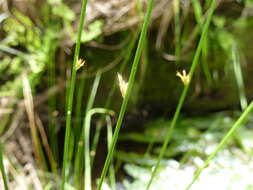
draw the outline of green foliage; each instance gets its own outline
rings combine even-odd
[[[101,20],[97,20],[95,21],[88,26],[88,31],[84,31],[81,38],[81,41],[84,43],[92,40],[95,39],[102,34],[103,21]]]
[[[75,18],[75,14],[68,6],[61,2],[62,3],[54,3],[50,4],[52,5],[52,13],[56,16],[60,17],[65,21],[74,21],[76,17]]]
[[[111,163],[113,156],[113,155],[118,138],[119,133],[122,123],[125,114],[129,99],[131,95],[133,86],[134,85],[135,77],[137,70],[141,54],[144,44],[147,33],[148,28],[151,18],[151,16],[153,8],[154,1],[153,0],[149,0],[148,3],[148,8],[145,16],[143,25],[142,27],[140,36],[133,63],[131,70],[130,76],[125,95],[123,95],[123,100],[120,111],[116,126],[110,147],[106,159],[102,172],[100,180],[98,186],[98,190],[100,190],[102,187],[103,182],[106,175],[109,167]]]
[[[252,95],[250,87],[244,84],[244,79],[250,75],[250,65],[242,65],[249,44],[243,44],[251,35],[243,35],[253,24],[253,20],[250,11],[253,5],[252,0],[239,1],[234,4],[241,5],[240,15],[236,18],[228,16],[218,9],[218,14],[212,17],[215,6],[215,1],[205,1],[191,0],[192,6],[184,7],[179,0],[174,0],[174,20],[174,27],[165,27],[158,30],[164,30],[166,49],[155,51],[153,35],[157,32],[157,21],[160,17],[153,20],[151,35],[147,38],[148,25],[151,19],[152,6],[153,0],[148,1],[149,3],[133,65],[128,64],[134,51],[141,30],[138,25],[128,30],[118,32],[115,36],[103,37],[103,28],[108,23],[100,18],[92,21],[88,26],[83,25],[87,1],[83,1],[80,24],[77,33],[75,29],[77,14],[68,6],[77,3],[73,1],[49,0],[42,1],[35,17],[15,9],[10,10],[11,14],[0,14],[0,22],[2,26],[0,33],[4,38],[0,42],[1,59],[0,64],[0,99],[5,96],[17,103],[21,97],[22,82],[19,77],[25,72],[28,77],[34,95],[38,95],[59,83],[67,86],[66,100],[62,101],[62,95],[48,97],[48,117],[44,123],[48,127],[49,147],[52,151],[54,164],[50,163],[52,171],[57,175],[61,166],[58,149],[59,145],[57,127],[63,124],[65,119],[60,112],[66,109],[66,134],[65,132],[62,178],[54,181],[60,181],[63,189],[73,189],[72,184],[78,189],[91,189],[93,182],[92,174],[95,154],[99,149],[99,142],[107,143],[108,153],[101,177],[98,182],[98,189],[116,189],[116,173],[123,162],[125,170],[134,180],[130,182],[125,179],[123,183],[127,189],[145,189],[147,184],[155,189],[184,189],[194,175],[195,167],[201,167],[194,179],[195,181],[203,169],[202,164],[211,162],[211,167],[204,171],[209,180],[208,184],[203,177],[193,188],[205,189],[207,185],[216,182],[229,172],[230,184],[223,184],[222,189],[231,189],[240,186],[236,189],[253,189],[246,175],[238,173],[239,168],[245,168],[247,174],[253,171],[249,162],[245,164],[241,158],[237,158],[236,151],[248,159],[253,154],[252,130],[248,128],[241,129],[235,134],[228,137],[215,149],[219,142],[233,124],[238,113],[230,113],[222,112],[204,117],[183,117],[180,113],[189,90],[189,101],[186,110],[192,105],[197,111],[195,115],[203,110],[220,110],[219,101],[224,103],[221,97],[225,94],[226,99],[230,99],[230,91],[224,92],[223,86],[234,87],[236,81],[239,96],[235,96],[241,103],[242,110],[247,107],[247,91]],[[176,107],[176,111],[172,120],[161,117],[144,124],[144,128],[129,132],[119,133],[130,97],[133,104],[141,105],[146,104],[146,98],[153,103],[169,104],[170,111]],[[116,70],[125,76],[132,67],[126,94],[123,100],[114,131],[111,126],[115,123],[108,117],[93,118],[96,126],[95,137],[90,134],[91,115],[96,113],[92,108],[94,103],[98,105],[103,104],[104,108],[94,109],[100,113],[105,113],[108,108],[119,106],[119,96],[118,84],[115,78]],[[180,81],[176,79],[176,69],[189,70],[192,57],[194,57],[190,71],[178,103],[174,103],[178,98]],[[127,152],[121,149],[115,150],[118,136],[121,143],[129,146],[128,142],[140,144],[144,147],[140,152],[133,150]],[[4,133],[15,112],[2,116],[0,106],[0,134]],[[114,63],[112,72],[102,68],[113,56],[118,56],[122,62],[119,67]],[[132,14],[144,17],[142,1],[136,0]],[[84,57],[87,65],[80,74],[75,68],[79,57]],[[88,47],[84,43],[94,40],[100,41],[106,39],[100,48]],[[174,52],[172,63],[168,64],[162,59],[162,54],[167,52]],[[71,47],[74,43],[76,47],[71,70],[67,65],[71,54]],[[55,183],[41,177],[43,185],[46,183],[45,189],[53,189]],[[94,70],[98,70],[92,88],[88,79],[82,77],[93,76]],[[107,128],[107,137],[99,138],[106,120]],[[207,101],[202,104],[193,105],[197,99],[212,99],[211,104]],[[234,104],[228,103],[221,109],[234,108]],[[215,150],[208,162],[203,162],[213,150]],[[140,76],[135,77],[139,62],[141,67],[139,72]],[[228,144],[228,149],[219,151],[224,144]],[[114,46],[107,39],[121,43]],[[60,114],[61,120],[56,119],[56,109]],[[101,80],[103,84],[98,88],[99,80],[105,76],[105,80]],[[196,65],[202,64],[203,73]],[[154,98],[159,96],[163,98],[161,102]],[[203,14],[211,4],[212,9]],[[83,43],[82,52],[79,56],[81,43]],[[96,95],[98,90],[103,90],[102,94]],[[72,108],[76,109],[72,120]],[[231,73],[233,64],[235,76]],[[107,174],[109,170],[108,180],[104,180]],[[110,51],[103,47],[112,47]],[[168,92],[168,96],[164,96],[164,91]],[[144,89],[151,89],[148,94]],[[15,103],[8,106],[15,108]],[[146,113],[145,109],[137,112]],[[90,140],[94,142],[90,148]],[[133,108],[129,113],[136,112]],[[45,139],[40,135],[39,140]],[[72,162],[75,157],[74,168]],[[46,86],[43,80],[47,80]],[[162,17],[166,14],[161,13]],[[247,164],[251,167],[246,168]]]
[[[163,160],[158,172],[157,176],[152,184],[152,189],[184,189],[189,183],[194,174],[195,168],[202,166],[205,159],[217,146],[222,137],[233,124],[238,114],[237,112],[231,118],[231,114],[223,112],[218,114],[214,114],[206,117],[198,118],[185,118],[181,121],[187,121],[177,128],[185,127],[207,129],[194,139],[188,137],[183,140],[179,139],[176,139],[171,143],[176,144],[171,151],[178,151],[177,159],[179,155],[184,155],[179,161],[172,158]],[[221,151],[211,162],[208,168],[206,168],[205,175],[197,181],[191,189],[206,189],[210,183],[210,187],[214,188],[214,184],[218,184],[217,189],[236,189],[235,187],[246,189],[253,189],[253,184],[250,178],[253,169],[250,159],[253,150],[252,143],[252,129],[246,127],[252,125],[252,116],[250,116],[248,125],[244,124],[240,130],[238,130],[235,137],[231,139],[226,150]],[[128,189],[144,189],[146,183],[147,183],[152,171],[150,167],[155,162],[155,158],[146,157],[142,154],[119,152],[117,152],[116,157],[121,160],[127,163],[124,168],[129,175],[135,179],[131,182],[124,180],[125,187]],[[238,139],[242,142],[247,151],[243,151],[240,146],[236,146]],[[175,132],[175,134],[184,132],[184,130],[179,132]],[[216,183],[218,179],[220,183]]]
[[[2,144],[0,144],[0,168],[1,174],[4,184],[4,189],[6,190],[10,189],[8,187],[8,182],[6,173],[4,164],[3,161],[4,163],[3,158]]]

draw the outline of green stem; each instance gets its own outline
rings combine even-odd
[[[7,177],[4,166],[3,161],[3,157],[2,146],[0,143],[0,169],[1,171],[4,184],[4,189],[6,190],[10,189],[8,187]]]
[[[68,165],[69,146],[71,130],[72,112],[73,102],[74,92],[76,81],[76,66],[78,59],[79,53],[80,51],[81,37],[83,30],[85,17],[87,2],[87,0],[83,0],[82,3],[81,13],[80,18],[80,22],[78,32],[75,49],[74,59],[72,67],[72,71],[71,78],[70,87],[68,95],[67,108],[66,128],[65,135],[64,146],[63,161],[62,180],[61,186],[61,190],[64,190],[65,188],[66,174],[67,163]]]
[[[108,116],[106,116],[107,128],[107,139],[108,151],[112,142],[112,138],[113,134],[112,129],[112,125],[111,118]],[[112,162],[109,169],[109,176],[111,188],[112,190],[116,190],[116,186],[115,171],[113,164]]]
[[[134,49],[135,45],[139,32],[138,32],[134,34],[132,39],[129,44],[127,49],[125,54],[125,51],[124,52],[125,56],[124,57],[123,63],[121,65],[119,71],[119,73],[122,73],[124,70],[131,56],[132,50]],[[101,130],[103,124],[102,119],[104,118],[100,118],[96,128],[96,130],[92,145],[91,151],[95,153],[94,154],[91,160],[91,165],[93,165],[93,158],[94,158],[96,153],[97,145],[99,141]],[[107,99],[104,107],[108,109],[111,105],[112,99],[116,90],[117,84],[118,81],[115,79],[111,88]]]
[[[193,60],[192,65],[190,69],[189,76],[189,83],[185,85],[182,93],[179,100],[175,113],[173,117],[172,122],[169,129],[164,142],[160,153],[158,157],[157,162],[154,168],[149,181],[146,188],[148,190],[150,187],[158,169],[158,168],[167,148],[169,142],[171,138],[173,131],[178,119],[180,112],[185,100],[189,87],[191,81],[194,73],[199,62],[199,59],[203,44],[205,38],[208,31],[208,30],[211,20],[213,14],[216,6],[216,0],[212,0],[212,2],[211,7],[210,7],[208,16],[203,28],[201,37],[195,54]]]
[[[134,34],[132,39],[126,51],[126,54],[125,54],[123,62],[120,67],[119,72],[120,73],[122,73],[125,69],[130,58],[133,50],[135,46],[137,38],[139,34],[139,30],[135,33],[137,34]],[[112,87],[110,91],[107,99],[105,104],[105,108],[109,108],[111,104],[114,93],[115,93],[118,82],[118,80],[114,80]]]
[[[234,68],[234,72],[236,80],[236,81],[238,88],[240,101],[241,107],[242,110],[246,110],[245,109],[248,105],[247,99],[246,97],[244,84],[242,72],[238,54],[236,51],[236,44],[234,44],[232,50],[232,59]]]
[[[180,47],[181,49],[180,40],[180,29],[181,31],[180,24],[180,1],[178,0],[174,0],[174,15],[175,31],[175,49],[176,63],[178,63],[180,58],[179,59],[180,55]]]
[[[81,129],[82,121],[82,112],[83,104],[82,100],[83,102],[83,97],[85,85],[85,80],[86,82],[85,78],[81,78],[83,79],[80,79],[79,86],[77,94],[76,111],[76,117],[77,119],[75,128],[76,128],[75,132],[75,136],[78,137],[80,133]]]
[[[199,168],[196,172],[193,179],[190,184],[189,184],[185,190],[189,190],[194,183],[199,177],[203,170],[207,167],[208,167],[209,163],[217,154],[227,143],[230,138],[234,135],[235,131],[239,129],[242,125],[245,120],[252,111],[253,109],[253,102],[250,103],[250,104],[241,115],[232,127],[224,137],[216,148],[208,157],[205,161],[202,167]]]
[[[53,113],[56,111],[56,98],[55,96],[51,96],[49,99],[49,138],[53,155],[53,163],[51,163],[52,170],[53,170],[56,175],[57,171],[57,164],[59,160],[58,148],[58,144],[56,126],[56,119]],[[47,38],[48,53],[47,51],[48,57],[48,86],[51,87],[55,86],[56,85],[55,68],[54,59],[55,59],[54,55],[56,50],[57,44],[57,43],[54,39],[50,38],[48,40]]]
[[[77,142],[79,142],[77,147],[77,153],[78,153],[76,157],[75,164],[75,171],[77,171],[75,177],[74,181],[78,182],[78,178],[79,180],[81,177],[81,172],[83,168],[82,162],[83,158],[83,151],[82,146],[79,145],[82,142],[83,136],[79,136],[75,137],[79,140],[80,139],[82,140]],[[98,87],[100,82],[101,77],[101,73],[99,70],[96,75],[95,80],[94,80],[91,92],[89,96],[88,102],[86,108],[85,115],[87,114],[89,110],[93,107],[94,102]],[[84,124],[85,122],[85,117],[83,122]],[[83,134],[84,133],[80,134],[83,135]]]
[[[116,144],[121,126],[124,116],[128,103],[132,90],[132,88],[134,84],[135,77],[139,62],[144,43],[145,37],[147,33],[148,26],[151,19],[151,15],[153,7],[153,1],[155,0],[149,0],[148,2],[148,6],[147,13],[145,17],[139,41],[134,60],[131,71],[127,89],[125,96],[125,97],[121,106],[120,113],[117,122],[115,130],[113,137],[112,143],[109,150],[104,166],[102,172],[98,187],[99,188],[96,189],[101,190],[102,185],[105,177],[106,175],[111,162]]]
[[[85,190],[91,190],[91,175],[90,150],[90,127],[91,119],[92,115],[99,113],[100,114],[105,114],[114,115],[114,113],[113,111],[102,108],[94,108],[90,110],[89,110],[86,115],[83,129],[83,136],[84,146],[85,164],[85,174],[84,178],[85,182]]]

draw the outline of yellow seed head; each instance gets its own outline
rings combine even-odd
[[[118,74],[118,78],[120,90],[123,98],[124,98],[127,90],[128,82],[125,82],[122,76],[120,76],[122,75],[118,73],[117,76]]]
[[[184,85],[188,85],[190,81],[190,78],[189,73],[188,75],[184,69],[182,72],[182,74],[179,72],[176,73],[176,77],[177,75],[182,81]]]
[[[76,66],[76,70],[78,70],[82,67],[83,67],[86,62],[84,60],[80,59],[78,59]]]

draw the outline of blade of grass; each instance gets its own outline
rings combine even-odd
[[[88,111],[85,117],[85,120],[83,130],[84,151],[85,161],[85,174],[84,178],[85,184],[85,190],[91,190],[91,174],[90,151],[90,127],[91,119],[92,115],[97,114],[105,114],[114,115],[114,113],[113,111],[102,108],[93,108]]]
[[[245,93],[245,89],[243,79],[241,67],[239,60],[239,57],[237,51],[236,44],[234,44],[232,50],[232,59],[234,68],[234,72],[239,93],[241,108],[242,110],[246,110],[245,109],[248,105],[247,99]]]
[[[67,108],[66,124],[64,146],[63,161],[62,180],[61,186],[61,190],[64,190],[65,186],[66,176],[66,170],[68,163],[69,147],[71,129],[72,113],[73,99],[76,80],[76,67],[80,50],[81,38],[82,33],[83,31],[85,16],[86,12],[87,0],[83,0],[82,3],[81,13],[80,18],[80,22],[78,32],[75,49],[73,65],[72,66],[72,71],[71,76],[70,87],[68,95]]]
[[[53,156],[53,158],[56,164],[58,163],[59,159],[58,144],[56,128],[56,119],[54,115],[54,113],[56,110],[56,96],[51,96],[49,99],[49,124],[49,139]],[[48,53],[48,84],[49,88],[54,86],[55,85],[56,85],[55,67],[55,63],[54,62],[55,56],[54,56],[57,46],[57,42],[49,37],[48,38],[45,43],[47,44],[48,50],[47,55]],[[57,165],[53,165],[56,167],[54,168],[51,169],[56,173],[57,167]]]
[[[74,181],[74,185],[76,188],[77,189],[82,189],[83,185],[83,180],[81,180],[81,177],[83,169],[83,148],[84,144],[82,140],[79,140],[77,147],[77,150],[75,162],[75,170]]]
[[[212,78],[210,70],[208,66],[208,60],[207,62],[208,56],[209,40],[207,35],[206,38],[204,40],[202,52],[201,58],[203,71],[209,85],[210,83],[211,85],[212,79]]]
[[[150,187],[158,169],[158,168],[167,148],[169,142],[171,138],[173,131],[178,119],[180,112],[185,100],[189,87],[191,81],[196,68],[199,62],[199,59],[203,44],[205,38],[208,31],[208,30],[211,20],[213,14],[216,6],[216,0],[212,0],[212,2],[207,19],[203,27],[202,34],[196,51],[193,60],[192,65],[190,69],[189,76],[189,83],[185,85],[182,93],[179,100],[176,110],[174,115],[169,129],[168,130],[164,143],[163,143],[161,151],[158,157],[157,162],[152,172],[151,177],[147,185],[146,189],[148,190]]]
[[[112,143],[108,152],[107,156],[102,172],[100,180],[98,186],[97,190],[101,190],[101,189],[104,179],[106,175],[111,162],[114,151],[118,137],[121,126],[123,119],[128,103],[132,90],[132,88],[134,84],[135,77],[139,62],[144,43],[145,37],[147,33],[149,22],[150,24],[152,9],[153,11],[153,0],[149,0],[148,3],[147,13],[146,13],[143,24],[139,41],[134,60],[131,71],[129,80],[128,85],[125,96],[122,103],[120,111],[115,130],[113,137]]]
[[[174,8],[174,16],[175,32],[174,30],[175,36],[175,55],[177,59],[176,58],[176,62],[177,64],[180,56],[180,29],[181,31],[180,24],[180,1],[178,0],[174,0],[173,4]]]
[[[192,3],[194,11],[194,15],[197,22],[199,25],[201,23],[202,15],[202,9],[201,4],[199,0],[192,0]]]
[[[32,91],[28,77],[26,73],[25,72],[22,76],[23,88],[23,92],[25,108],[26,112],[28,117],[30,130],[32,139],[35,157],[37,161],[39,166],[45,170],[47,170],[47,164],[44,153],[42,147],[40,139],[38,132],[37,124],[36,123],[35,118],[34,105],[33,100]]]
[[[4,189],[6,190],[10,189],[8,187],[7,177],[4,166],[3,161],[3,157],[2,144],[0,144],[0,169],[1,171],[4,184]]]
[[[131,57],[132,52],[135,46],[137,38],[139,34],[139,29],[138,32],[134,33],[134,34],[126,50],[125,52],[124,50],[124,58],[119,70],[119,71],[121,74],[124,70],[128,62]],[[99,141],[101,130],[103,124],[102,120],[105,118],[100,118],[96,127],[96,130],[92,144],[91,151],[94,153],[92,158],[91,161],[91,167],[93,164],[93,158],[95,157],[96,153],[97,145]],[[114,96],[116,89],[118,80],[117,82],[116,77],[111,88],[107,99],[105,104],[105,108],[108,109],[111,105],[113,96]]]
[[[208,49],[208,37],[207,35],[203,43],[202,54],[201,58],[202,62],[202,66],[203,70],[204,73],[208,83],[210,84],[212,80],[211,74],[207,63]],[[197,0],[192,0],[192,3],[194,11],[195,18],[198,24],[201,28],[202,30],[202,19],[204,15],[202,15],[202,10],[201,3]]]
[[[140,30],[137,31],[139,32],[134,33],[130,42],[125,52],[124,50],[123,53],[124,58],[119,70],[119,71],[121,74],[124,70],[128,62],[131,57],[132,52],[135,46],[138,35]],[[91,166],[92,168],[94,158],[96,154],[97,145],[99,141],[101,130],[103,124],[102,120],[105,118],[101,117],[98,122],[96,128],[96,130],[92,144],[91,151],[93,154],[91,160]],[[107,99],[105,104],[105,108],[108,110],[111,105],[113,96],[114,96],[116,89],[118,80],[117,82],[116,77],[111,88]]]
[[[85,86],[86,78],[85,79],[84,77],[80,79],[77,95],[76,108],[76,117],[77,119],[75,129],[75,136],[79,136],[81,130],[82,122],[82,114],[83,102],[82,104],[84,91]]]
[[[139,28],[138,31],[134,34],[133,35],[132,40],[131,40],[127,49],[125,53],[123,62],[122,63],[118,72],[121,73],[124,71],[127,65],[127,64],[131,57],[133,49],[134,49],[136,42],[140,32]],[[116,81],[116,77],[114,81],[111,89],[108,96],[108,99],[106,100],[105,107],[106,108],[108,109],[110,107],[112,100],[114,94],[117,88],[116,89],[118,81],[117,79]]]
[[[78,183],[82,182],[80,180],[83,169],[83,163],[82,165],[83,155],[82,146],[81,146],[84,142],[82,141],[83,137],[84,136],[77,136],[76,138],[78,139],[77,150],[77,155],[75,161],[75,171],[76,171],[74,179],[76,187],[77,185],[78,187]],[[85,115],[87,114],[89,110],[93,107],[94,102],[98,87],[100,82],[101,77],[101,73],[102,72],[98,71],[95,78],[89,97],[88,102],[86,108]],[[83,123],[85,123],[85,116],[84,119]],[[81,131],[78,132],[82,134],[80,135],[83,135],[83,133],[81,133]]]
[[[245,120],[252,111],[253,109],[253,102],[250,103],[250,104],[241,115],[232,127],[224,137],[216,148],[208,157],[205,161],[202,167],[199,168],[196,172],[193,179],[190,184],[189,184],[185,190],[189,190],[194,183],[199,177],[204,169],[207,167],[208,167],[209,163],[217,154],[227,143],[230,138],[234,135],[235,131],[239,129],[242,125]]]
[[[112,142],[112,138],[113,134],[112,129],[112,125],[111,118],[108,116],[106,116],[107,130],[107,141],[108,151]],[[115,171],[113,164],[112,162],[109,169],[109,177],[111,188],[112,190],[116,190],[116,186]]]
[[[86,109],[86,113],[91,109],[94,103],[95,97],[97,92],[98,86],[100,82],[101,77],[101,73],[102,72],[98,71],[95,78],[91,92],[91,94],[90,94]]]

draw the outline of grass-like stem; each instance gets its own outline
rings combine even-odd
[[[230,138],[233,137],[234,134],[236,130],[243,126],[244,125],[242,125],[245,120],[252,111],[253,109],[253,102],[250,103],[250,104],[241,115],[224,137],[215,149],[208,157],[205,161],[202,167],[199,168],[196,172],[194,176],[194,177],[191,182],[187,187],[185,190],[189,190],[194,183],[199,177],[204,169],[208,166],[210,162],[217,154],[227,143]]]
[[[73,100],[75,87],[76,81],[76,67],[79,55],[80,50],[81,38],[84,26],[85,14],[86,14],[87,0],[82,0],[82,4],[79,27],[76,42],[74,57],[74,61],[73,61],[71,77],[70,86],[69,93],[68,91],[67,106],[66,127],[64,145],[63,162],[62,177],[61,190],[63,190],[65,187],[66,175],[66,171],[68,163],[68,158],[69,152],[70,146],[69,148],[70,142],[71,126],[72,118],[72,114]]]
[[[111,162],[116,144],[121,126],[126,110],[128,103],[132,90],[132,88],[134,84],[135,77],[140,59],[141,54],[143,47],[149,24],[151,19],[151,15],[153,8],[153,0],[148,0],[148,5],[147,12],[145,16],[144,21],[142,28],[140,37],[135,56],[131,71],[129,80],[128,85],[125,96],[122,103],[119,116],[117,122],[115,130],[113,136],[112,142],[106,158],[106,159],[99,182],[97,190],[101,190],[102,185],[105,177],[106,175]]]
[[[0,143],[0,169],[1,171],[4,184],[4,189],[6,190],[10,189],[8,187],[7,177],[4,166],[3,161],[3,155],[2,146]]]
[[[188,92],[190,83],[192,79],[194,73],[199,62],[199,59],[203,44],[205,38],[208,31],[208,30],[211,20],[213,14],[216,6],[216,0],[212,0],[212,2],[207,19],[203,27],[202,34],[196,51],[194,56],[192,64],[190,69],[189,76],[189,80],[188,84],[185,85],[182,93],[179,99],[179,101],[174,115],[170,126],[167,133],[164,143],[163,143],[161,151],[158,157],[157,162],[152,172],[150,180],[148,182],[146,189],[148,190],[150,187],[158,169],[158,168],[167,148],[168,144],[170,140],[175,126],[179,117],[181,109],[183,105],[186,98],[187,92]]]
[[[93,108],[88,111],[85,117],[85,120],[83,130],[84,151],[85,161],[85,173],[84,177],[85,185],[85,190],[91,190],[91,172],[90,153],[90,129],[91,119],[92,115],[97,114],[105,114],[114,115],[114,113],[113,111],[102,108]]]

